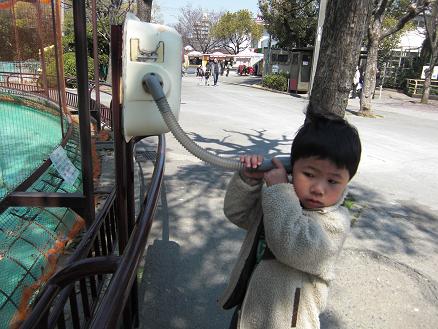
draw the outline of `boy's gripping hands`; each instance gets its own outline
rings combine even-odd
[[[274,157],[271,162],[274,164],[274,168],[266,172],[262,172],[254,171],[258,166],[262,164],[263,160],[263,155],[240,155],[240,162],[244,164],[244,168],[242,172],[243,176],[250,179],[255,180],[259,180],[264,179],[268,187],[274,185],[289,182],[286,170],[283,165],[279,160]]]
[[[264,172],[253,170],[255,169],[260,165],[262,164],[263,160],[263,156],[253,154],[255,155],[241,155],[240,158],[240,162],[244,165],[244,169],[242,171],[243,176],[250,179],[259,180],[263,179],[264,173]]]

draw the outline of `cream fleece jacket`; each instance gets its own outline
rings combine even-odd
[[[247,233],[240,250],[237,262],[231,274],[228,286],[219,302],[224,305],[232,293],[255,238],[257,227],[263,217],[266,242],[276,259],[263,260],[258,264],[252,274],[242,306],[238,329],[271,329],[290,328],[311,329],[320,328],[319,315],[325,308],[330,280],[335,279],[334,266],[346,237],[350,230],[350,217],[347,209],[340,206],[344,197],[334,206],[316,210],[306,210],[302,209],[292,184],[279,184],[268,187],[262,183],[252,186],[243,181],[237,172],[232,178],[228,186],[224,202],[224,213],[229,220],[241,228],[246,229]]]

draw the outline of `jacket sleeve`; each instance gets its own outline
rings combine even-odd
[[[350,219],[347,211],[340,207],[332,211],[316,210],[310,215],[304,213],[292,184],[278,184],[269,187],[265,187],[263,191],[262,203],[264,218],[265,238],[270,249],[278,261],[296,269],[318,276],[326,280],[331,280],[334,276],[334,264],[350,228]]]
[[[224,214],[231,222],[240,227],[247,230],[249,229],[256,218],[255,213],[260,206],[261,190],[263,182],[261,181],[256,185],[251,185],[245,182],[241,177],[239,172],[236,172],[231,179],[228,185],[224,201]]]

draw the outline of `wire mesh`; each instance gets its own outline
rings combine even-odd
[[[52,248],[59,237],[65,236],[74,223],[76,216],[71,210],[64,208],[53,208],[49,209],[35,208],[10,208],[0,215],[0,312],[0,328],[8,328],[12,318],[19,309],[24,289],[35,283],[44,273],[47,263],[48,251]]]
[[[38,168],[60,144],[67,130],[71,125],[73,132],[64,148],[69,159],[75,168],[81,171],[80,143],[77,125],[66,119],[65,89],[62,65],[59,0],[0,0],[0,177],[0,202],[12,192]],[[29,301],[23,298],[28,287],[37,287],[32,293],[30,301],[35,297],[40,285],[36,285],[47,272],[50,256],[55,246],[78,222],[78,216],[68,208],[10,207],[0,213],[0,329],[8,328],[13,316],[22,311]],[[31,186],[27,191],[34,192],[57,192],[66,193],[82,191],[82,174],[72,183],[67,183],[53,164]]]
[[[8,193],[12,191],[31,174],[37,168],[47,159],[49,155],[62,141],[62,133],[60,123],[60,116],[58,108],[51,107],[41,103],[36,99],[23,98],[0,92],[0,124],[2,128],[0,132],[0,199],[4,198]]]
[[[39,280],[44,273],[48,263],[48,253],[58,240],[67,234],[75,222],[76,214],[69,209],[65,208],[12,207],[0,214],[0,329],[8,328],[11,320],[19,309],[24,290]],[[38,192],[75,192],[82,190],[80,176],[73,185],[66,183],[52,164],[47,171],[30,187],[29,191]],[[81,164],[78,128],[75,126],[71,137],[65,147],[67,155],[75,167],[79,168]],[[37,289],[32,295],[33,299],[38,291]]]
[[[61,35],[61,15],[59,10],[60,6],[59,0],[29,0],[25,1],[9,0],[0,0],[0,24],[1,28],[0,41],[3,45],[0,49],[0,86],[40,93],[59,102],[62,108],[66,110],[64,94],[65,90],[63,70],[63,63]]]
[[[56,76],[57,72],[55,63],[55,55],[52,50],[56,42],[56,34],[53,25],[52,7],[49,1],[30,1],[0,0],[0,23],[2,27],[2,31],[0,39],[2,43],[0,50],[0,61],[3,62],[2,69],[3,72],[26,73],[40,73],[41,78],[40,82],[42,86],[46,80],[42,75],[47,74],[47,76]],[[35,63],[39,63],[39,66],[35,72]],[[54,87],[56,87],[56,79],[53,79],[55,83]]]

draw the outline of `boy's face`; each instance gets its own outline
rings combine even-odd
[[[297,195],[302,205],[305,209],[313,209],[331,206],[337,203],[340,199],[349,181],[349,171],[345,168],[339,168],[331,161],[327,159],[323,159],[313,156],[311,157],[298,159],[294,163],[292,175],[292,181]]]

